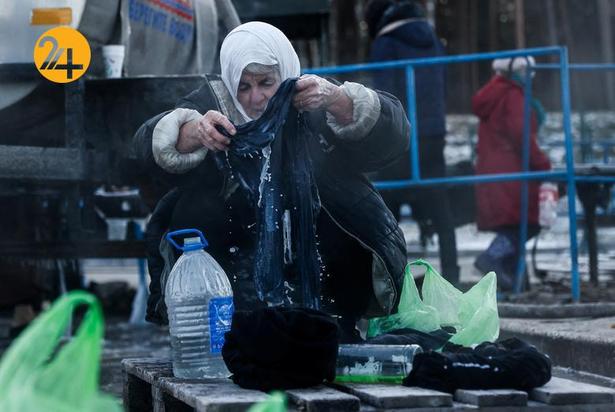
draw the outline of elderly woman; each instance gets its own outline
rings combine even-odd
[[[149,223],[147,233],[149,270],[152,278],[147,320],[164,323],[161,279],[172,263],[173,255],[161,239],[165,231],[193,227],[202,229],[211,245],[208,250],[226,271],[234,287],[236,308],[253,306],[254,292],[242,289],[242,281],[253,278],[257,265],[254,255],[260,241],[255,210],[262,206],[260,202],[250,202],[239,175],[224,167],[245,127],[258,123],[273,99],[284,99],[275,94],[281,87],[301,75],[299,60],[288,39],[276,27],[260,22],[249,22],[236,28],[225,38],[220,51],[221,76],[209,75],[204,85],[179,101],[175,109],[152,118],[141,127],[135,137],[136,148],[149,175],[171,192],[161,199]],[[313,220],[320,273],[314,274],[324,282],[322,305],[341,316],[340,324],[351,341],[356,320],[367,313],[380,315],[390,313],[398,302],[406,256],[405,241],[396,221],[364,174],[393,162],[407,150],[408,124],[401,103],[391,95],[371,90],[357,83],[346,82],[340,85],[314,75],[305,75],[298,78],[291,87],[292,105],[286,120],[273,118],[273,124],[284,124],[280,133],[284,142],[299,135],[307,149],[308,181],[313,177]],[[291,256],[300,254],[292,249],[289,260],[284,253],[284,286],[291,292],[297,268]],[[268,304],[290,303],[291,297],[280,303],[257,284],[258,297]],[[282,181],[295,171],[289,169],[283,171]],[[275,251],[264,251],[271,254],[259,259],[277,256]],[[318,302],[307,306],[319,307]]]
[[[521,171],[524,121],[524,84],[528,65],[534,65],[534,60],[531,56],[527,58],[495,59],[492,66],[495,73],[491,80],[472,97],[473,112],[479,117],[477,174],[515,173]],[[473,263],[483,273],[493,270],[497,273],[499,288],[503,291],[509,291],[513,289],[519,253],[519,232],[521,201],[521,181],[509,181],[507,182],[480,184],[476,186],[477,214],[477,225],[480,230],[495,231],[496,236],[485,252],[481,253]],[[534,99],[531,103],[529,168],[533,171],[550,169],[550,161],[538,146],[536,136],[538,129],[544,118],[544,112],[539,102]],[[538,183],[530,182],[528,189],[529,196],[528,213],[528,240],[539,233],[538,213]]]

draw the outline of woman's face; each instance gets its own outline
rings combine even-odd
[[[259,118],[265,110],[269,100],[275,93],[281,84],[279,75],[276,70],[261,74],[252,73],[244,70],[239,82],[237,94],[237,99],[250,118],[255,119]]]

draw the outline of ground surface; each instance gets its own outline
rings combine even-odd
[[[169,357],[168,329],[147,325],[128,325],[128,312],[120,316],[114,315],[107,318],[101,373],[101,389],[116,396],[121,397],[123,381],[120,359],[130,357]],[[552,304],[562,304],[570,301],[569,258],[567,254],[567,229],[565,219],[561,219],[553,230],[543,233],[539,239],[536,263],[539,268],[548,270],[548,276],[542,280],[531,274],[532,287],[530,292],[508,300],[516,302]],[[571,344],[578,343],[582,346],[588,339],[615,346],[615,318],[602,318],[598,319],[578,318],[572,319],[533,320],[529,319],[501,319],[502,331],[513,334],[532,336],[539,335],[559,336]],[[615,266],[615,258],[609,251],[614,250],[615,240],[613,229],[608,228],[599,230],[601,282],[598,287],[585,282],[582,286],[582,301],[615,302],[615,284],[613,277]],[[457,234],[462,282],[469,286],[476,283],[482,275],[475,270],[472,264],[475,256],[487,247],[492,238],[492,234],[479,232],[472,226],[466,226],[457,229]],[[106,261],[84,261],[84,267],[88,280],[95,282],[126,281],[131,285],[137,285],[136,260]],[[409,259],[425,258],[438,267],[437,241],[421,249],[418,240],[418,228],[411,220],[405,220],[402,224],[408,243]],[[0,316],[0,355],[10,342],[6,335],[11,319]],[[588,354],[586,364],[600,362],[602,354]],[[587,257],[581,254],[580,259],[583,279],[587,279],[586,268]],[[129,308],[131,304],[121,304],[125,308]],[[583,239],[581,230],[578,239]],[[118,307],[119,303],[113,303],[114,308]],[[528,259],[532,273],[532,262]]]
[[[123,386],[123,372],[120,364],[122,359],[133,357],[153,357],[170,358],[168,329],[151,325],[130,325],[122,319],[115,318],[108,320],[104,344],[100,385],[102,391],[121,397]]]

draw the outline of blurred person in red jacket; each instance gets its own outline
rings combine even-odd
[[[476,174],[486,174],[513,173],[522,171],[522,156],[524,121],[524,84],[528,65],[534,66],[533,57],[519,57],[495,60],[492,65],[495,75],[472,98],[472,111],[480,118],[478,138]],[[521,219],[521,181],[508,181],[504,182],[476,184],[477,216],[478,230],[496,231],[496,236],[487,249],[476,258],[474,265],[483,273],[493,270],[496,274],[500,291],[510,291],[514,288],[515,277],[519,255],[519,227]],[[550,161],[538,146],[536,137],[537,131],[544,119],[544,111],[538,100],[532,99],[531,103],[529,169],[533,171],[550,170]],[[538,198],[539,182],[529,182],[528,225],[528,240],[537,235],[540,229],[538,218]]]

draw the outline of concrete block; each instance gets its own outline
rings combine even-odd
[[[143,358],[131,358],[122,360],[122,366],[126,372],[139,378],[150,384],[154,384],[160,377],[172,377],[173,375],[171,362],[167,359]]]
[[[321,385],[313,388],[287,390],[286,393],[291,402],[297,405],[298,409],[302,411],[311,412],[349,411],[347,412],[360,411],[360,401],[358,397],[342,392],[332,388]]]
[[[410,408],[429,407],[452,406],[452,395],[450,394],[417,387],[409,387],[378,384],[335,384],[336,387],[358,397],[361,401],[379,408]]]
[[[163,391],[184,403],[192,407],[198,412],[210,412],[214,411],[219,412],[243,411],[249,408],[253,404],[267,399],[267,394],[259,391],[243,389],[236,385],[230,379],[214,379],[190,380],[175,378],[161,378],[158,382]]]
[[[553,378],[545,385],[535,389],[530,392],[530,399],[552,405],[598,404],[602,404],[615,403],[615,390],[594,385],[576,382],[570,380],[559,378]],[[615,411],[615,404],[613,408]]]
[[[148,383],[137,377],[124,371],[123,403],[124,410],[128,412],[147,412],[153,410],[152,399],[152,386]]]
[[[477,390],[468,390],[460,389],[455,392],[454,399],[459,402],[472,405],[484,407],[491,406],[523,406],[527,405],[528,395],[526,392],[522,391],[507,389]]]

